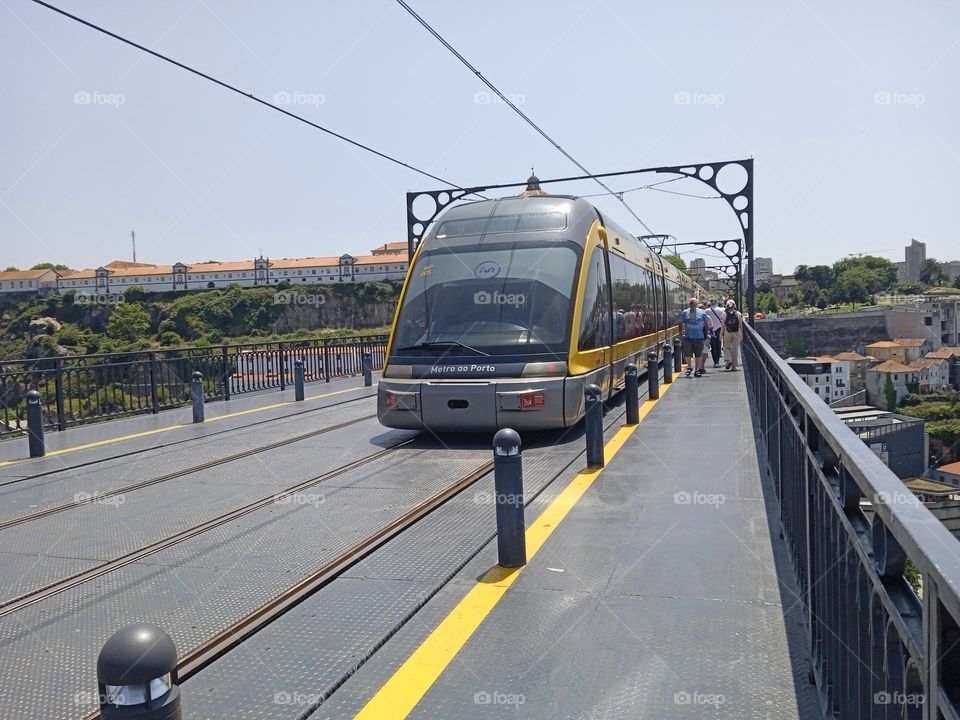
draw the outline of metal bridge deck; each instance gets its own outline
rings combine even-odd
[[[714,372],[701,379],[679,378],[584,495],[410,713],[409,718],[568,718],[821,718],[819,702],[808,677],[810,666],[802,630],[802,612],[787,555],[760,471],[744,381],[741,373]],[[496,560],[496,544],[488,545],[409,623],[310,717],[351,718],[375,695]],[[305,698],[317,685],[274,684],[279,700]],[[553,487],[527,509],[527,527],[560,489]],[[262,717],[296,717],[279,711]]]
[[[335,379],[329,383],[313,382],[305,385],[305,402],[295,403],[293,386],[283,391],[271,390],[235,396],[229,401],[208,402],[205,406],[206,423],[193,426],[190,406],[162,411],[156,414],[146,414],[73,426],[62,432],[48,430],[45,434],[47,457],[28,459],[27,437],[13,437],[0,441],[0,483],[9,478],[46,472],[83,462],[94,462],[121,452],[132,452],[189,439],[197,438],[263,421],[286,417],[308,410],[334,405],[360,397],[376,395],[376,372],[373,387],[364,388],[362,378]]]
[[[544,543],[409,714],[413,718],[563,718],[644,717],[819,718],[790,570],[761,478],[742,375],[713,373],[702,379],[678,378]],[[93,665],[102,641],[128,622],[147,620],[167,628],[182,652],[189,651],[438,489],[490,457],[488,437],[435,438],[385,430],[371,417],[372,399],[307,413],[308,402],[237,417],[237,429],[208,438],[214,424],[185,428],[173,447],[141,448],[129,457],[97,460],[97,453],[76,452],[91,465],[58,471],[50,458],[49,474],[1,487],[0,542],[0,717],[82,718],[95,704]],[[353,718],[496,563],[493,477],[489,473],[182,684],[185,718]],[[530,443],[524,450],[528,529],[542,512],[558,505],[584,465],[581,428]],[[300,492],[292,503],[269,504],[104,574],[12,611],[4,606],[20,596],[214,518],[340,466],[346,470]],[[78,490],[107,498],[119,489],[125,501],[66,507]],[[608,413],[606,437],[612,447],[624,433],[619,409]],[[154,479],[158,482],[124,492],[128,482]],[[246,449],[255,455],[231,459]]]

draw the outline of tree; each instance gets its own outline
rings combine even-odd
[[[767,281],[761,281],[756,287],[756,291],[759,293],[769,294],[772,290],[771,284]]]
[[[885,373],[886,380],[884,386],[884,393],[887,407],[885,408],[890,411],[894,411],[896,408],[897,398],[897,394],[889,373]]]
[[[114,309],[107,323],[106,330],[107,335],[114,339],[132,342],[145,336],[150,325],[150,317],[141,306],[135,303],[122,303]]]
[[[682,271],[687,273],[687,266],[684,260],[680,257],[676,255],[665,255],[661,257],[667,262],[673,265]]]
[[[798,283],[804,283],[812,280],[809,266],[805,265],[798,265],[795,269],[793,276]]]
[[[955,288],[960,289],[960,274],[953,279],[953,281],[952,286]]]
[[[803,341],[797,338],[790,337],[786,339],[785,348],[788,354],[793,357],[803,357],[807,355],[807,349]]]
[[[18,268],[14,266],[7,266],[4,271],[7,272],[14,272],[19,271],[19,268]]]
[[[56,264],[48,262],[44,262],[33,265],[30,270],[42,270],[49,269],[57,271],[68,270],[68,266],[61,264]]]
[[[834,283],[836,279],[836,275],[831,267],[824,265],[817,265],[809,268],[809,280],[817,284],[822,289],[829,289]]]
[[[124,298],[126,302],[132,302],[145,300],[147,297],[147,292],[143,286],[135,284],[127,287],[124,293]]]
[[[948,279],[945,273],[937,260],[933,258],[926,258],[921,265],[919,275],[920,282],[927,285],[933,285],[940,286]]]

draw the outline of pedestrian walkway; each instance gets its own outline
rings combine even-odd
[[[524,570],[509,572],[496,567],[496,546],[492,543],[337,693],[333,707],[321,707],[318,717],[352,717],[379,693],[388,718],[733,718],[820,719],[819,702],[808,677],[810,666],[802,628],[803,614],[772,502],[764,497],[772,491],[762,479],[743,373],[712,372],[702,379],[679,377],[612,458],[615,442],[608,443],[608,464],[564,517],[551,528],[553,504],[564,501],[560,486],[527,508],[528,549],[539,532],[547,536]],[[490,613],[475,618],[476,608],[462,600],[484,583],[502,589]],[[442,660],[466,622],[469,640],[447,661]]]

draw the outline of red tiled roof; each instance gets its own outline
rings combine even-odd
[[[887,373],[908,373],[917,372],[917,368],[902,364],[894,360],[889,360],[876,365],[868,370]]]

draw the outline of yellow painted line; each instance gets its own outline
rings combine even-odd
[[[497,565],[489,570],[358,713],[353,720],[400,720],[406,718],[518,577],[524,568],[507,569]],[[530,526],[525,533],[528,563],[601,473],[603,468],[581,470]],[[606,445],[604,451],[607,462],[617,454],[639,425],[623,426]],[[640,406],[640,422],[660,400],[647,400]],[[661,386],[661,398],[672,385]]]
[[[101,446],[163,433],[182,428],[191,427],[192,423],[188,424],[182,423],[130,434],[124,435],[75,446],[64,448],[46,453],[44,457],[50,457]],[[208,423],[296,404],[296,400],[282,402],[221,415],[209,418]],[[361,386],[312,396],[305,397],[305,401],[315,400],[358,391],[365,388]],[[28,460],[29,457],[5,461],[0,461],[0,467],[10,465]]]

